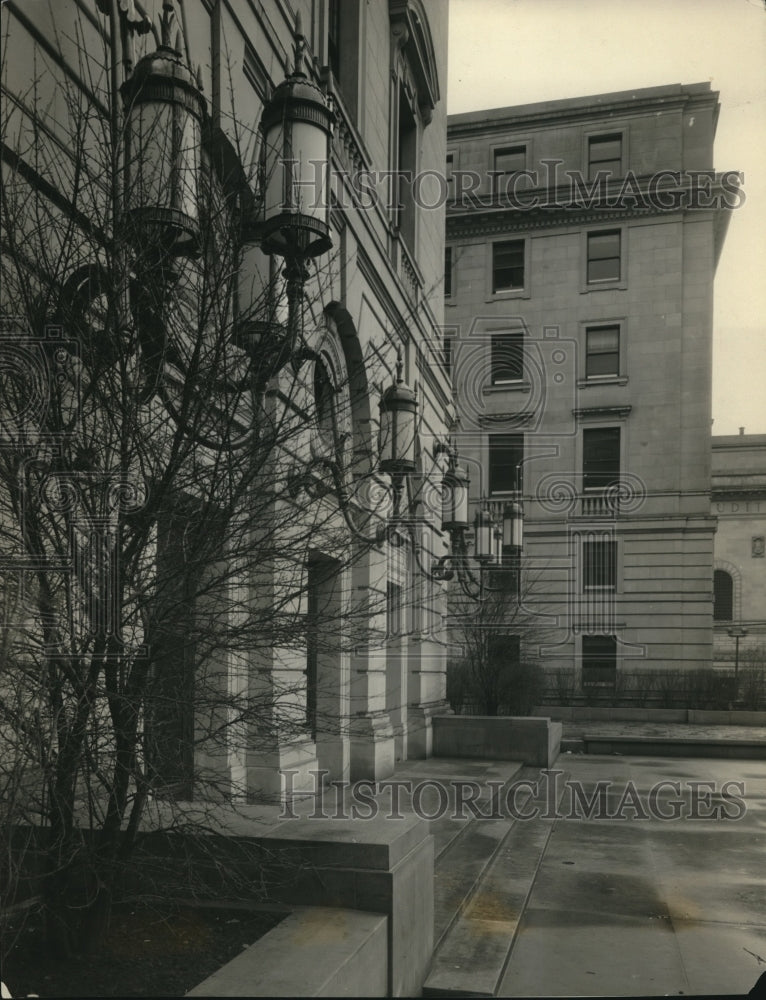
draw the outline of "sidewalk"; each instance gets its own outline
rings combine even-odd
[[[497,995],[510,997],[692,994],[713,995],[748,993],[766,966],[766,870],[764,855],[766,823],[766,763],[759,761],[728,761],[568,755],[560,760],[573,781],[592,792],[598,781],[610,781],[612,803],[632,781],[645,804],[652,789],[665,782],[655,801],[661,806],[656,812],[672,813],[672,799],[680,799],[669,782],[680,782],[681,799],[688,800],[695,788],[711,791],[711,802],[731,805],[723,785],[728,781],[744,782],[745,812],[737,818],[712,818],[642,819],[624,818],[556,818],[519,923]]]

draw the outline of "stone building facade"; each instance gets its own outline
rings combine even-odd
[[[740,632],[739,651],[741,662],[747,662],[751,652],[759,648],[761,662],[766,655],[766,551],[764,547],[766,536],[766,434],[742,434],[738,435],[714,435],[712,441],[712,511],[718,520],[714,546],[714,654],[716,664],[730,666],[736,653],[736,635]]]
[[[713,174],[713,147],[719,104],[708,84],[662,87],[455,115],[449,118],[447,155],[451,199],[447,214],[445,322],[459,419],[455,439],[470,471],[472,502],[523,500],[525,529],[523,600],[536,617],[526,629],[528,654],[540,657],[547,670],[574,673],[576,691],[613,690],[630,672],[668,667],[693,668],[712,663],[711,572],[716,521],[710,510],[711,363],[713,280],[730,210],[738,205],[737,176]]]
[[[171,42],[190,63],[201,90],[205,119],[222,172],[248,175],[249,197],[258,201],[259,123],[264,107],[291,69],[299,14],[305,42],[299,69],[325,96],[334,114],[331,154],[330,249],[310,273],[303,291],[302,331],[307,359],[273,374],[262,400],[268,420],[305,421],[296,445],[277,451],[264,487],[275,492],[270,517],[289,534],[321,514],[322,524],[296,567],[280,566],[278,557],[237,582],[257,605],[284,606],[284,591],[296,571],[301,581],[289,609],[295,623],[290,642],[266,644],[237,660],[224,649],[216,667],[224,681],[277,707],[255,732],[231,731],[218,755],[204,758],[233,796],[279,795],[312,787],[318,769],[334,780],[389,775],[397,760],[431,754],[431,716],[445,707],[445,659],[437,628],[443,608],[442,588],[419,569],[445,552],[436,507],[418,507],[418,559],[406,531],[375,542],[355,536],[346,515],[358,483],[379,484],[390,495],[388,477],[377,475],[379,403],[401,360],[403,380],[417,397],[416,470],[405,483],[405,502],[423,492],[440,474],[437,445],[446,443],[451,397],[442,357],[444,211],[431,196],[415,199],[408,184],[390,180],[391,171],[427,172],[441,174],[445,156],[447,5],[436,0],[380,0],[350,5],[331,0],[269,0],[260,4],[210,0],[187,0],[182,4],[93,3],[89,1],[3,3],[6,106],[17,117],[3,135],[3,166],[9,178],[21,178],[68,215],[67,190],[57,194],[38,144],[45,142],[68,163],[62,80],[76,87],[89,113],[106,117],[109,108],[93,96],[108,93],[110,73],[119,86],[133,65],[157,44],[151,32],[131,29],[132,64],[110,33],[110,17],[140,22],[139,9],[155,24],[164,7],[174,9],[179,40]],[[270,280],[279,280],[279,263],[252,244],[245,254],[238,289],[239,299],[252,302]],[[327,471],[341,450],[348,458],[343,490]],[[184,751],[190,779],[202,752]],[[307,491],[295,468],[315,473]],[[190,748],[197,723],[195,712],[185,731]],[[351,516],[362,526],[364,501],[358,501]],[[5,569],[24,574],[13,554]],[[275,309],[284,320],[283,290]],[[361,173],[367,178],[366,196],[358,188]],[[75,231],[83,216],[70,212]]]

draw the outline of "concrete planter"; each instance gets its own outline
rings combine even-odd
[[[520,761],[530,766],[551,767],[559,755],[562,732],[562,724],[547,717],[478,716],[438,716],[433,718],[433,753],[435,757],[476,758],[487,760],[505,760]]]

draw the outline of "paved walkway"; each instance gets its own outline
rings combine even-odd
[[[748,993],[766,966],[766,762],[565,755],[558,762],[570,775],[517,929],[498,994],[510,997],[562,996],[715,995]],[[610,807],[600,815],[572,806],[574,784],[591,797],[599,781],[611,782],[606,796]],[[638,810],[625,804],[637,791]],[[661,819],[679,812],[677,819]]]

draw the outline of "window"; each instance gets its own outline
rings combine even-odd
[[[604,490],[618,483],[620,478],[620,428],[591,428],[583,430],[583,485],[585,490],[594,489]]]
[[[340,6],[340,0],[329,0],[328,23],[328,53],[329,65],[336,80],[340,80],[341,27]]]
[[[601,688],[614,688],[616,677],[616,639],[614,635],[583,635],[582,640],[582,687]]]
[[[619,230],[589,233],[587,239],[587,279],[588,283],[615,280],[619,280],[621,275],[621,234]]]
[[[492,289],[493,293],[524,288],[524,240],[515,240],[493,244],[493,274]]]
[[[524,452],[524,434],[496,434],[489,436],[489,493],[518,492],[521,488],[521,469]]]
[[[617,544],[614,539],[586,539],[583,543],[583,590],[614,590],[616,586]]]
[[[333,444],[335,423],[334,412],[334,400],[335,390],[325,365],[321,359],[317,359],[314,366],[314,378],[313,383],[316,423],[321,439],[326,443]]]
[[[343,0],[329,0],[328,11],[328,62],[337,86],[339,88],[344,106],[355,122],[358,118],[360,77],[359,72],[361,28],[362,28],[360,4],[343,2]]]
[[[455,197],[454,161],[454,156],[452,153],[448,153],[446,157],[446,168],[445,172],[446,190],[446,197],[448,202],[454,201]]]
[[[417,123],[404,86],[400,84],[399,89],[398,116],[398,134],[397,143],[398,147],[397,166],[399,173],[397,177],[398,199],[398,227],[410,248],[414,250],[415,232],[415,202],[413,198],[413,181],[417,168]]]
[[[387,581],[387,637],[393,637],[400,636],[404,633],[403,622],[403,611],[402,590],[401,586],[390,581]]]
[[[606,376],[619,376],[619,339],[620,329],[618,325],[586,327],[586,379],[594,379]]]
[[[733,621],[733,579],[730,573],[723,570],[715,570],[713,580],[714,603],[713,610],[713,621]]]
[[[589,179],[593,179],[600,170],[617,175],[622,174],[622,135],[618,133],[607,135],[595,136],[588,138],[588,171]]]
[[[306,724],[311,734],[312,739],[316,739],[318,716],[319,636],[319,596],[322,577],[320,564],[315,561],[310,561],[307,568],[306,653]]]
[[[512,176],[526,168],[526,147],[522,145],[494,151],[493,194],[507,194],[509,181]]]
[[[451,246],[445,247],[444,264],[444,293],[446,299],[452,296],[453,255]]]
[[[447,376],[451,379],[453,360],[453,343],[451,337],[445,337],[443,341],[443,363]]]
[[[523,379],[523,331],[491,336],[491,381],[493,385],[500,385],[506,383],[519,381]]]

